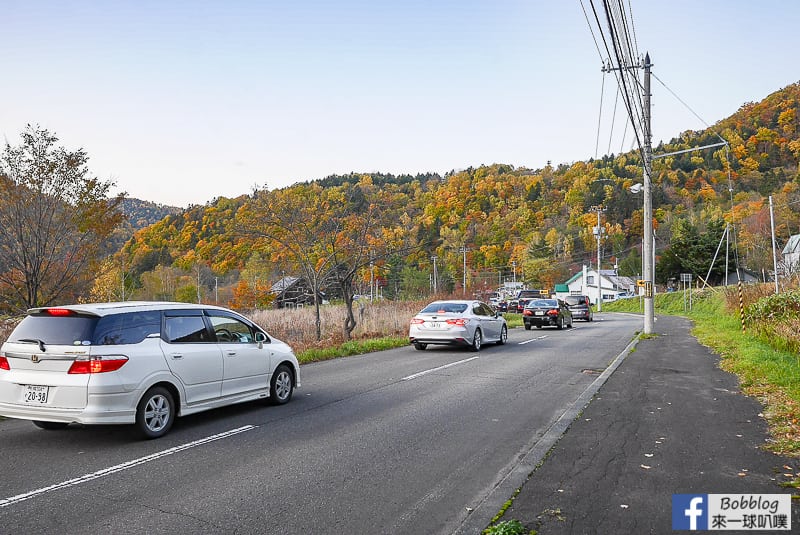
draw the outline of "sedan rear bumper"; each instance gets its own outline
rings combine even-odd
[[[533,326],[558,326],[558,321],[557,317],[546,316],[548,317],[524,317],[523,322]]]
[[[409,337],[410,344],[418,343],[422,344],[439,345],[467,346],[471,345],[472,342],[460,337],[449,337],[445,338],[429,337]]]

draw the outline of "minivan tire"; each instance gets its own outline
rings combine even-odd
[[[272,376],[270,384],[270,395],[269,402],[274,405],[281,405],[290,401],[294,390],[294,375],[287,365],[281,363],[275,370]]]
[[[175,419],[175,405],[172,394],[165,388],[161,386],[154,386],[147,391],[140,401],[137,407],[135,424],[138,432],[144,439],[152,439],[159,438],[167,433],[171,428]]]

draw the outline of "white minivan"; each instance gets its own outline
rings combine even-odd
[[[74,422],[84,424],[134,424],[144,438],[158,438],[167,433],[177,417],[236,403],[263,399],[275,404],[286,404],[300,383],[299,364],[291,348],[243,316],[225,308],[207,305],[163,302],[120,302],[32,308],[0,348],[0,416],[30,420],[42,429],[61,429]]]

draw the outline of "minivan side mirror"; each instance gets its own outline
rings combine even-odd
[[[264,333],[260,331],[256,331],[255,336],[255,340],[258,344],[259,349],[261,349],[262,348],[264,343],[269,341],[268,338],[265,333]]]

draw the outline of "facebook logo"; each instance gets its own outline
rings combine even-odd
[[[708,530],[708,495],[704,494],[672,494],[672,530]]]

